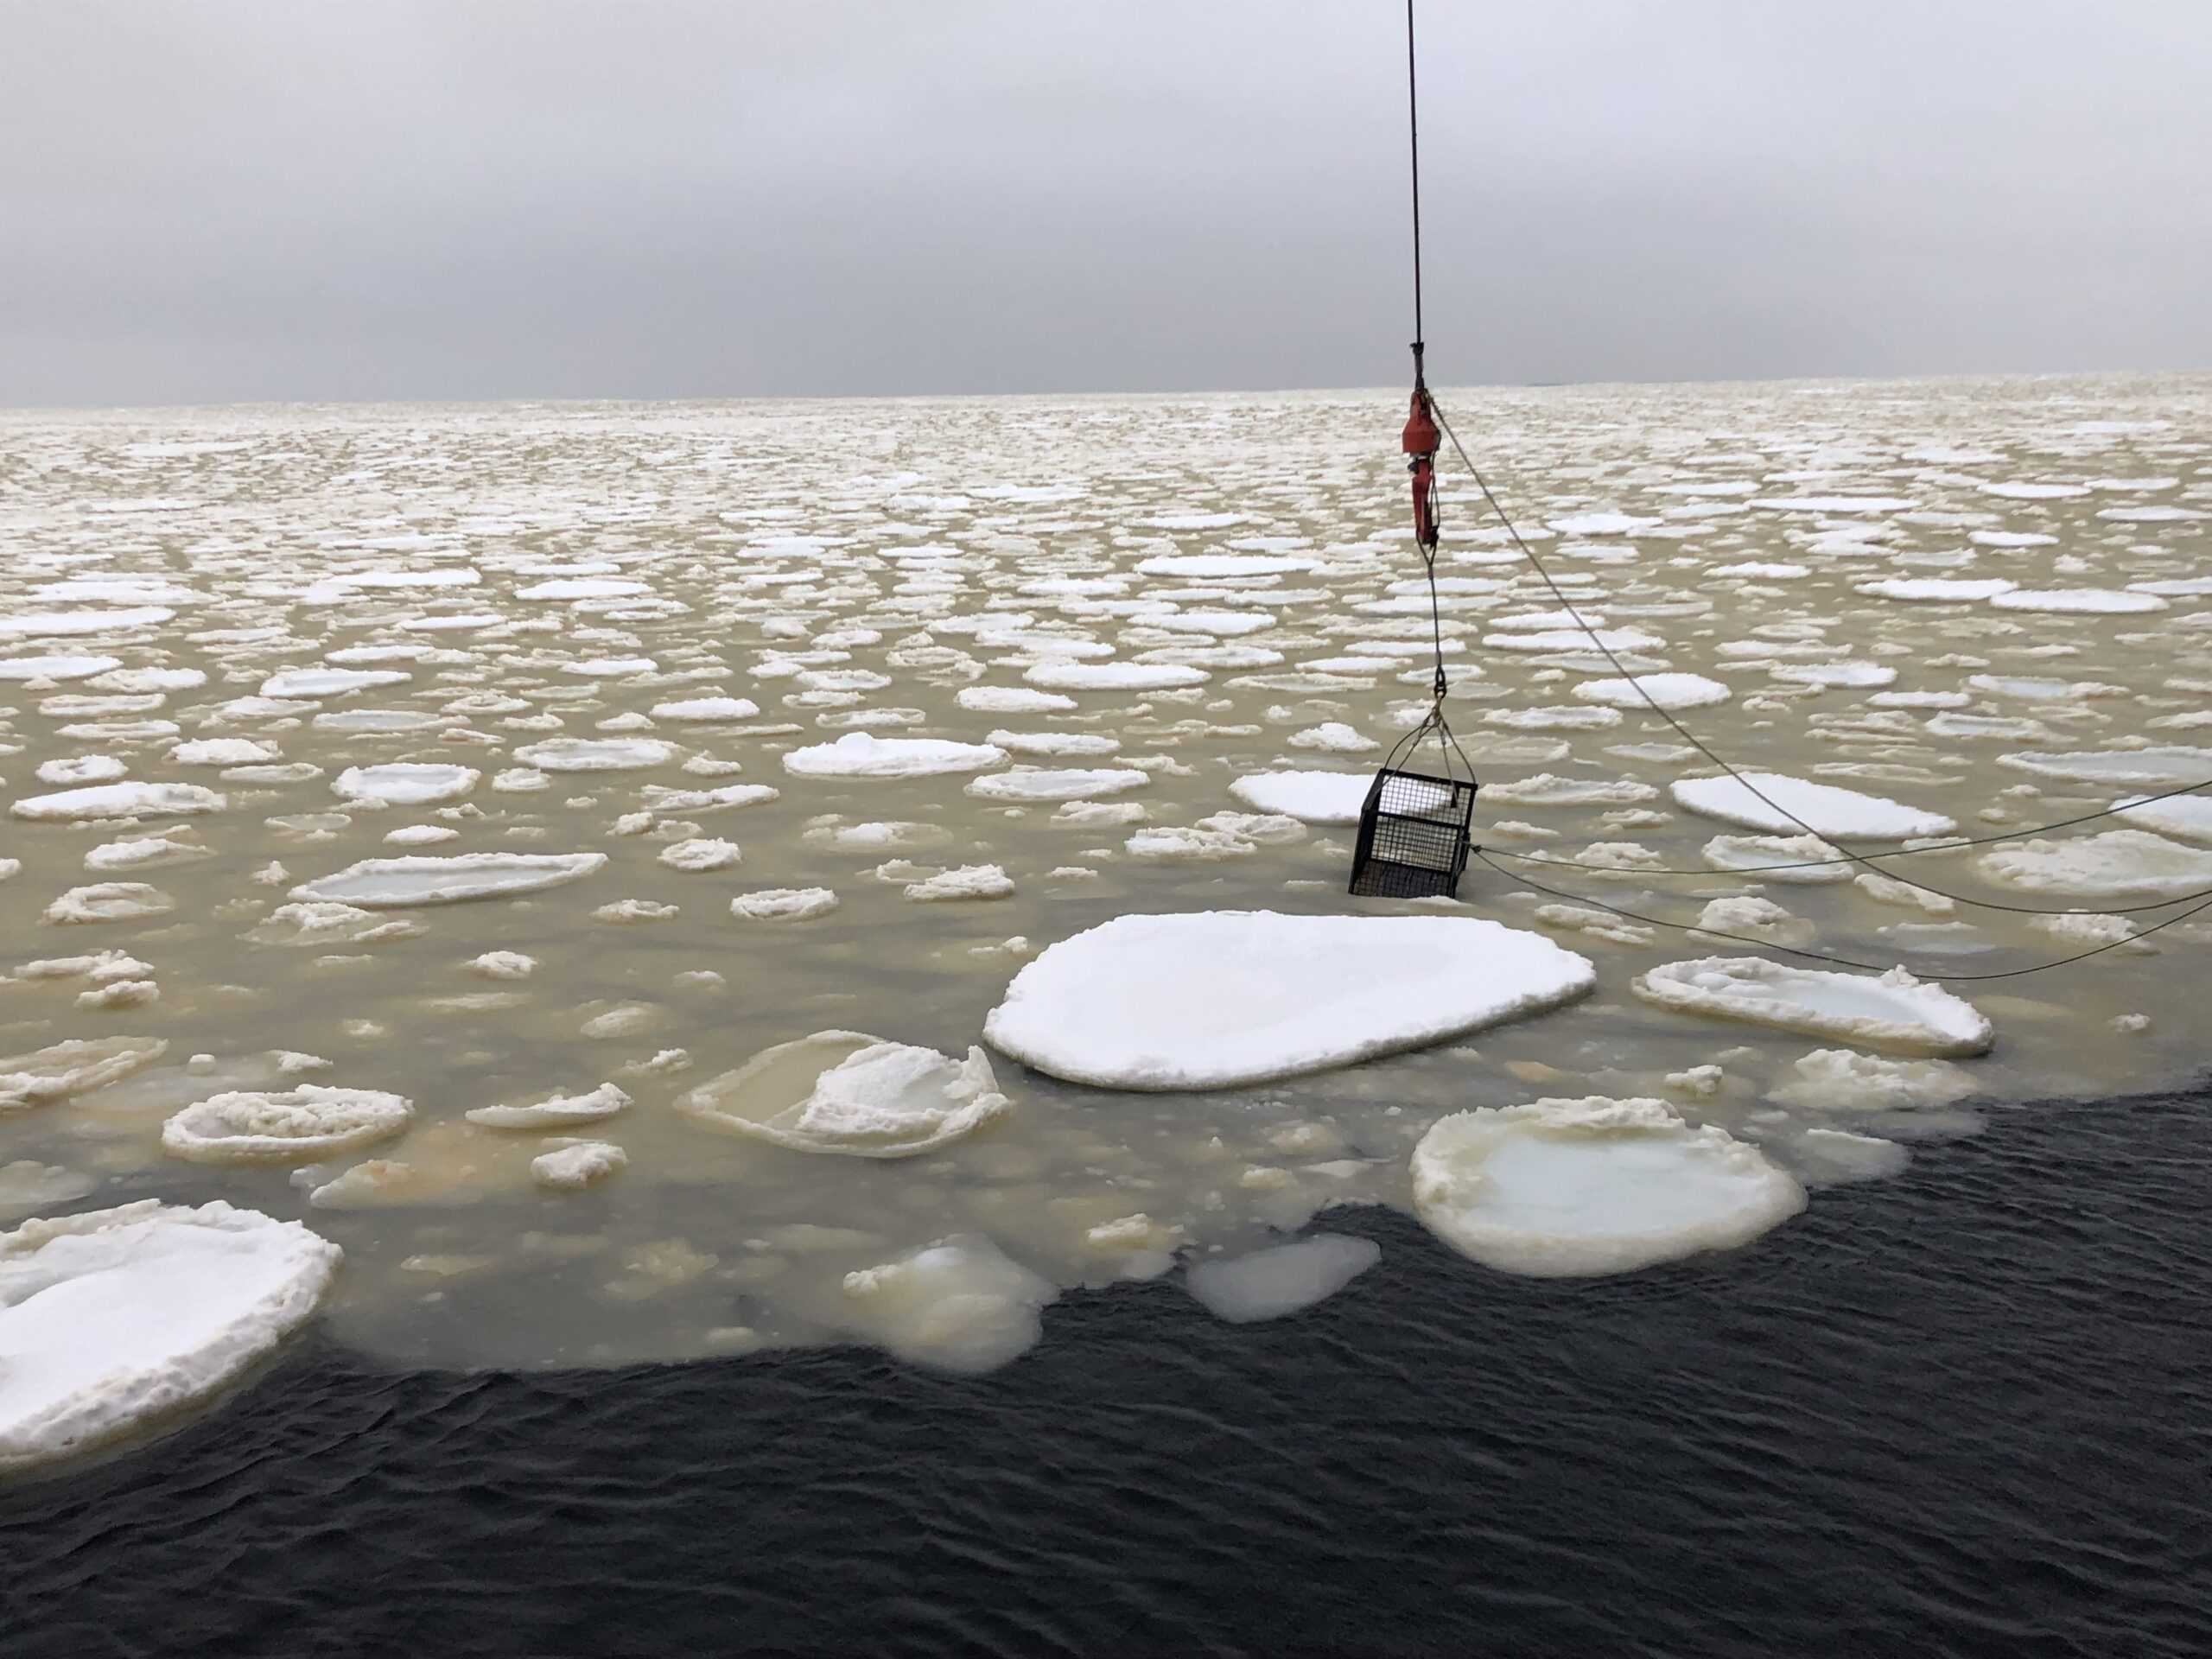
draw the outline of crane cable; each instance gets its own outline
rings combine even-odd
[[[1853,864],[1954,903],[2006,913],[2039,915],[2130,914],[2212,898],[2212,886],[2145,904],[2126,906],[2054,907],[2023,906],[1967,897],[1880,868],[1878,860],[1941,849],[1930,847],[1866,855],[1819,830],[1770,797],[1685,726],[1653,696],[1640,677],[1630,672],[1597,629],[1587,621],[1522,535],[1464,448],[1440,406],[1433,406],[1437,422],[1491,509],[1517,550],[1539,575],[1551,595],[1643,701],[1681,738],[1758,801],[1809,836],[1838,849],[1842,857],[1808,862]],[[1751,872],[1705,871],[1698,872],[1649,872],[1652,874],[1699,874],[1708,877]],[[2065,822],[2071,824],[2111,815],[2117,808]],[[2186,793],[2207,785],[2194,784],[2169,793]],[[1984,840],[2012,840],[2031,830]],[[1532,858],[1530,861],[1567,862]]]

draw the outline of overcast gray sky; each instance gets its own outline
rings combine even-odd
[[[1388,384],[1402,378],[1410,329],[1402,10],[1390,0],[0,0],[0,404],[1211,388]],[[1423,0],[1421,16],[1428,332],[1437,377],[1458,383],[2212,366],[2212,0]]]

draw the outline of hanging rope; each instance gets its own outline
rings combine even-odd
[[[1960,905],[2006,913],[2034,915],[2133,913],[2212,897],[2212,887],[2150,903],[2127,907],[2056,907],[2020,906],[1963,895],[1879,867],[1876,860],[1897,854],[1864,854],[1814,827],[1762,790],[1690,730],[1653,696],[1640,676],[1631,673],[1603,637],[1586,619],[1524,538],[1460,443],[1442,410],[1430,403],[1445,435],[1517,550],[1536,571],[1551,594],[1616,671],[1675,734],[1762,804],[1806,834],[1837,849],[1840,861],[1863,866],[1866,870]],[[1708,877],[1727,873],[1707,871]]]

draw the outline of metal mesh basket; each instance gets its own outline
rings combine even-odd
[[[1400,769],[1387,764],[1378,772],[1365,798],[1360,819],[1349,893],[1360,896],[1402,898],[1454,894],[1469,857],[1471,818],[1477,786],[1473,780]]]

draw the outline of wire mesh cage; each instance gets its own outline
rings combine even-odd
[[[1477,786],[1472,779],[1412,771],[1388,763],[1379,771],[1363,804],[1349,892],[1358,896],[1404,898],[1454,894],[1469,858],[1471,819]]]

